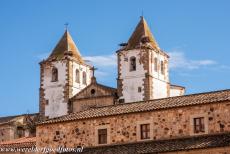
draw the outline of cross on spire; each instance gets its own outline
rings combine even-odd
[[[95,70],[99,69],[97,68],[96,68],[93,66],[90,70],[94,71],[93,72],[93,77],[95,77]]]
[[[63,25],[65,25],[65,30],[68,30],[68,27],[69,23],[67,22]]]
[[[144,12],[142,8],[141,16],[143,19],[144,16]]]

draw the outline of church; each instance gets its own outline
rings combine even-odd
[[[37,147],[39,149],[46,147],[57,150],[60,146],[64,148],[70,148],[83,147],[80,153],[89,154],[194,154],[200,153],[205,154],[230,154],[230,90],[224,90],[185,95],[185,87],[177,85],[171,83],[169,77],[169,62],[170,58],[165,51],[160,48],[153,35],[144,17],[141,17],[134,31],[126,43],[121,43],[120,48],[116,51],[117,59],[117,86],[116,88],[98,83],[94,74],[95,68],[87,63],[83,58],[67,29],[49,56],[49,57],[40,62],[39,113],[7,117],[0,117],[0,149],[5,149],[4,153],[14,153],[16,152],[5,151],[9,148],[16,148],[20,149]],[[40,151],[28,151],[24,153],[43,153]],[[72,154],[77,152],[63,152],[67,154]],[[62,153],[59,151],[53,151],[52,153]]]

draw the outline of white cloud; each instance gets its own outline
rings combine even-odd
[[[180,51],[173,51],[168,53],[170,57],[170,64],[169,64],[171,69],[176,69],[180,68],[189,69],[198,69],[202,67],[211,65],[218,64],[214,61],[209,59],[197,60],[192,60],[186,57],[184,53]],[[117,60],[116,55],[112,54],[113,55],[108,55],[92,56],[88,56],[84,57],[85,60],[89,60],[89,63],[91,63],[96,66],[100,67],[104,67],[117,66]]]
[[[170,52],[168,52],[168,53],[170,57],[169,64],[170,69],[174,69],[172,70],[179,69],[186,69],[190,70],[197,69],[207,66],[216,65],[214,66],[223,69],[230,69],[230,67],[225,65],[217,66],[217,62],[213,60],[209,59],[194,60],[187,57],[186,56],[184,52],[179,50],[174,50]],[[105,72],[106,69],[106,71],[112,67],[117,67],[117,58],[115,54],[110,54],[112,55],[103,55],[91,56],[87,56],[83,57],[84,60],[89,61],[89,63],[99,68],[102,71],[96,71],[98,76],[106,76],[109,74]],[[37,56],[40,60],[41,60],[45,58],[50,54],[48,53],[44,53]]]
[[[169,65],[171,69],[176,69],[180,68],[189,69],[198,69],[205,66],[214,65],[218,63],[214,61],[209,59],[197,60],[192,60],[187,58],[183,52],[175,51],[168,53],[170,57],[170,63]]]
[[[90,61],[88,62],[91,63],[96,66],[116,66],[117,64],[116,55],[112,54],[114,55],[109,55],[93,56],[88,56],[84,57],[84,60]]]

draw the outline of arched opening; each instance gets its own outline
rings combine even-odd
[[[165,62],[161,61],[161,73],[163,76],[165,71],[164,67],[164,63]]]
[[[91,95],[93,95],[94,96],[96,92],[95,89],[91,89]]]
[[[78,83],[80,83],[80,72],[77,68],[75,72],[75,78],[76,76],[75,81]]]
[[[130,60],[130,71],[136,71],[136,57],[131,57]]]
[[[52,82],[54,82],[58,81],[58,69],[54,67],[52,70]]]
[[[155,56],[154,61],[154,71],[157,72],[158,70],[158,60]]]
[[[84,70],[83,75],[83,84],[85,84],[85,86],[87,82],[86,81],[86,72]]]

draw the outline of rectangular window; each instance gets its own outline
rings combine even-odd
[[[143,90],[142,89],[141,87],[138,87],[138,91],[139,93]]]
[[[150,139],[150,124],[141,124],[140,127],[140,132],[141,130],[140,134],[141,132],[141,139]]]
[[[98,129],[98,144],[107,144],[107,129]]]
[[[194,133],[204,133],[205,131],[204,117],[200,117],[198,118],[194,118]]]

